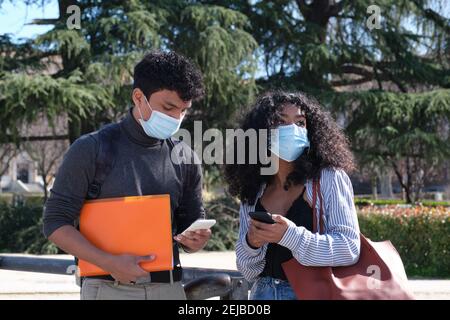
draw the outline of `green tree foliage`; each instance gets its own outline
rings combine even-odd
[[[448,140],[450,73],[450,11],[445,2],[434,0],[307,0],[243,1],[234,0],[156,1],[131,0],[93,1],[58,0],[60,14],[58,18],[34,20],[34,24],[51,24],[55,28],[35,39],[18,44],[12,42],[8,36],[0,36],[0,141],[11,141],[18,133],[19,124],[33,120],[40,111],[52,116],[64,112],[68,114],[70,140],[99,127],[101,123],[111,121],[129,105],[133,65],[147,51],[155,48],[176,50],[192,58],[204,72],[207,92],[205,99],[196,104],[185,125],[190,129],[192,120],[202,119],[205,129],[211,127],[225,128],[232,125],[237,111],[250,102],[255,92],[273,87],[305,91],[314,95],[330,110],[343,118],[361,165],[376,170],[390,166],[395,172],[410,202],[419,196],[426,169],[444,161],[450,147]],[[81,29],[69,30],[66,25],[68,5],[77,4],[81,9]],[[380,10],[380,28],[368,27],[368,8],[376,4]],[[255,80],[256,66],[262,66],[266,74]],[[47,69],[52,63],[59,66],[56,72],[48,74]],[[29,0],[28,3],[46,4],[40,0]]]
[[[0,58],[0,76],[1,140],[8,141],[17,137],[19,125],[36,119],[37,114],[44,112],[50,116],[63,113],[68,114],[70,140],[72,141],[82,134],[97,129],[102,123],[112,121],[114,116],[124,111],[132,103],[130,99],[133,67],[142,56],[151,49],[176,49],[194,60],[205,74],[207,97],[201,104],[193,117],[205,120],[208,126],[219,126],[233,114],[235,110],[247,104],[256,88],[253,75],[255,68],[254,51],[257,45],[253,38],[245,29],[249,24],[247,17],[236,11],[218,6],[201,6],[194,2],[176,1],[104,1],[75,1],[59,0],[60,16],[56,19],[37,19],[34,24],[50,24],[55,27],[41,36],[21,44],[13,44],[7,36],[0,37],[0,46],[3,53]],[[81,29],[68,29],[66,22],[69,16],[66,12],[69,5],[78,5],[81,10]],[[51,62],[59,66],[57,72],[44,74]]]
[[[346,131],[354,138],[355,149],[363,163],[378,162],[380,166],[387,165],[392,167],[406,193],[406,198],[408,202],[418,201],[423,184],[423,178],[429,175],[434,166],[450,158],[450,137],[448,133],[448,120],[450,116],[450,90],[440,90],[423,93],[399,93],[372,91],[360,93],[344,94],[339,98],[355,102],[357,106],[352,114],[353,118]]]
[[[174,42],[177,50],[192,57],[202,68],[206,86],[206,97],[200,104],[196,119],[201,119],[206,127],[225,127],[230,125],[237,107],[248,104],[256,88],[254,82],[254,72],[256,68],[255,60],[252,54],[257,47],[256,40],[244,29],[249,26],[249,19],[244,15],[236,11],[218,6],[206,5],[187,6],[181,13],[181,26]]]
[[[265,77],[256,81],[264,88],[282,87],[294,90],[301,89],[314,95],[332,111],[343,118],[361,166],[365,166],[382,172],[388,165],[394,170],[409,202],[417,199],[428,169],[447,159],[450,149],[448,128],[450,99],[450,9],[443,1],[412,0],[358,0],[354,1],[340,0],[308,0],[254,1],[231,1],[219,1],[225,6],[237,9],[249,17],[252,27],[251,32],[259,45],[266,73]],[[380,28],[369,28],[367,24],[370,13],[366,12],[370,5],[377,5],[380,10]],[[204,1],[208,3],[220,3],[218,1]]]

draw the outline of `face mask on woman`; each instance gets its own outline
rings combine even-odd
[[[139,121],[145,132],[148,136],[159,139],[168,139],[178,131],[180,127],[183,117],[179,119],[176,119],[167,115],[163,113],[152,109],[147,100],[145,96],[144,97],[145,101],[147,105],[152,111],[151,115],[149,119],[145,121],[139,108],[138,108],[141,118]]]
[[[298,126],[294,124],[279,126],[276,130],[275,135],[272,135],[271,142],[270,150],[274,153],[280,158],[286,161],[291,162],[297,159],[310,144],[307,134],[306,128]]]

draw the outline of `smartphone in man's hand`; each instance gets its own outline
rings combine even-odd
[[[181,233],[184,234],[189,231],[194,232],[192,231],[208,229],[215,225],[216,221],[215,219],[200,219],[198,220],[197,220],[193,223],[185,230]]]

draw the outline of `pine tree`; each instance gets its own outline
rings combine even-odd
[[[450,71],[450,7],[441,1],[415,0],[339,0],[289,0],[249,2],[248,1],[205,1],[205,3],[219,3],[244,13],[251,21],[251,32],[260,46],[267,76],[257,81],[264,89],[282,87],[286,89],[305,91],[315,96],[332,111],[344,117],[346,125],[360,164],[372,167],[376,171],[385,171],[386,167],[392,168],[406,194],[407,202],[417,200],[428,169],[448,160],[449,151]],[[368,28],[371,13],[367,13],[368,7],[374,4],[380,9],[380,28]]]
[[[71,142],[84,133],[98,129],[102,123],[109,122],[126,110],[130,103],[133,67],[145,53],[152,49],[175,50],[183,53],[197,63],[205,75],[207,94],[206,99],[199,103],[196,113],[191,117],[204,120],[207,126],[219,126],[229,120],[234,111],[248,103],[256,89],[253,74],[255,66],[253,53],[257,45],[251,35],[244,30],[249,20],[238,12],[218,6],[201,6],[194,2],[176,1],[144,1],[137,0],[91,1],[58,0],[60,15],[55,19],[37,19],[34,24],[49,24],[54,26],[50,31],[34,39],[19,45],[11,42],[7,36],[1,37],[0,74],[1,141],[18,140],[20,124],[36,120],[38,114],[44,113],[50,118],[62,113],[68,113],[69,138]],[[81,29],[68,29],[66,22],[69,17],[67,9],[72,4],[81,8]],[[50,63],[59,64],[58,72],[50,74],[44,74]]]
[[[132,67],[145,52],[155,48],[176,50],[190,57],[199,65],[205,76],[207,97],[195,106],[188,120],[202,119],[206,127],[226,128],[230,126],[237,111],[250,102],[255,92],[273,87],[305,91],[317,97],[331,111],[342,116],[361,165],[383,173],[387,167],[393,169],[410,202],[418,199],[428,169],[448,161],[449,149],[450,69],[450,14],[444,2],[429,0],[307,0],[243,1],[234,0],[154,1],[134,0],[90,1],[58,0],[60,14],[57,19],[35,20],[35,24],[51,24],[55,28],[40,37],[20,44],[14,43],[6,36],[0,36],[0,142],[20,141],[18,129],[21,123],[33,122],[42,111],[51,118],[62,113],[68,113],[70,141],[84,133],[93,130],[122,114],[130,103]],[[66,25],[68,14],[66,9],[73,4],[79,5],[82,13],[80,30],[69,30]],[[367,27],[372,14],[366,11],[373,3],[380,9],[380,28]],[[257,62],[264,66],[267,75],[254,82]],[[58,72],[49,74],[44,73],[52,63],[59,66]],[[46,3],[40,0],[29,0],[28,3]]]

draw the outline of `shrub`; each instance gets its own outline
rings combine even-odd
[[[360,207],[377,205],[380,206],[392,205],[403,204],[408,204],[404,201],[399,199],[378,199],[378,200],[363,198],[356,198],[354,202],[356,206]],[[435,207],[443,206],[448,207],[450,206],[450,202],[448,201],[439,201],[427,200],[423,200],[416,204],[416,205],[420,206]]]
[[[208,251],[218,251],[233,250],[238,237],[239,219],[239,206],[237,201],[230,197],[222,197],[213,199],[205,203],[205,208],[208,219],[216,219],[216,224],[212,229],[212,235],[205,248]]]
[[[25,204],[29,206],[37,206],[41,205],[42,206],[44,202],[44,197],[40,194],[35,193],[27,194],[22,194],[4,193],[0,193],[0,203],[2,203],[12,205]]]
[[[35,254],[50,254],[57,253],[57,248],[46,239],[42,233],[42,205],[29,206],[25,204],[20,204],[16,206],[12,206],[6,203],[0,203],[0,252],[30,253]]]
[[[450,209],[442,207],[428,207],[418,206],[407,208],[392,205],[387,207],[369,206],[358,209],[358,216],[361,232],[373,241],[391,240],[402,258],[408,277],[450,278],[450,255],[448,251],[450,247]],[[43,237],[42,232],[42,205],[31,205],[21,204],[14,206],[0,202],[0,252],[9,252],[41,254],[54,254],[58,252],[57,248]],[[239,222],[239,205],[235,198],[221,196],[205,201],[205,207],[208,218],[217,219],[217,224],[212,228],[213,234],[205,249],[214,251],[233,250],[238,236]]]
[[[431,277],[450,278],[450,255],[448,251],[450,247],[450,212],[447,208],[439,207],[434,208],[428,207],[420,207],[404,208],[396,206],[385,207],[387,208],[371,207],[367,207],[359,210],[359,222],[362,234],[374,241],[390,240],[396,248],[402,258],[408,277]]]

